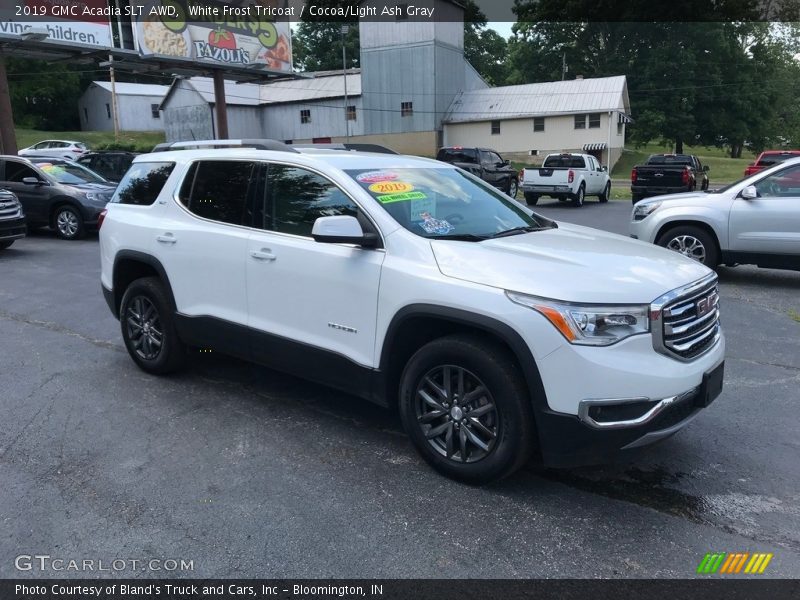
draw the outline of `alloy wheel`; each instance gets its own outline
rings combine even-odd
[[[126,314],[127,331],[129,340],[138,356],[145,360],[153,360],[158,357],[163,345],[163,329],[161,325],[159,313],[151,300],[144,296],[135,296],[128,306]]]
[[[695,237],[690,235],[679,235],[670,240],[666,247],[671,250],[678,252],[701,263],[705,263],[706,257],[706,250],[702,242]]]
[[[451,364],[434,367],[422,378],[415,392],[415,408],[417,420],[429,445],[439,454],[457,463],[474,463],[488,456],[493,450],[499,434],[499,421],[495,403],[488,389],[478,377],[466,369]]]
[[[58,213],[56,220],[56,225],[58,230],[64,237],[71,238],[77,234],[80,224],[79,224],[77,215],[71,210],[66,209]]]

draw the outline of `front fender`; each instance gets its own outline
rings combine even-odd
[[[709,207],[692,207],[690,211],[685,207],[674,207],[668,206],[659,208],[647,218],[654,218],[651,228],[653,235],[651,242],[655,243],[661,233],[672,226],[687,225],[694,223],[700,223],[711,229],[720,245],[720,249],[728,249],[728,211],[723,211],[717,208]]]

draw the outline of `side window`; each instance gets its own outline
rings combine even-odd
[[[800,198],[800,164],[784,169],[765,178],[755,184],[759,197],[795,197]]]
[[[193,213],[203,218],[236,225],[244,225],[248,193],[255,166],[255,162],[241,161],[209,161],[198,161],[188,200],[188,209]],[[180,192],[181,197],[186,198],[186,180]]]
[[[111,201],[113,203],[128,204],[144,206],[153,204],[164,186],[175,165],[170,162],[144,162],[132,164],[115,191]]]
[[[43,179],[34,169],[22,163],[14,161],[6,161],[5,176],[5,181],[21,183],[25,177],[33,177],[39,180]]]
[[[503,160],[500,156],[499,154],[492,152],[490,155],[491,162],[495,164],[499,164],[503,162]]]
[[[480,151],[481,163],[488,166],[494,166],[494,162],[492,158],[491,153],[484,151]]]
[[[357,216],[358,208],[335,184],[320,175],[301,168],[272,164],[269,167],[263,213],[259,220],[263,229],[284,233],[310,237],[314,222],[318,217],[343,215]]]

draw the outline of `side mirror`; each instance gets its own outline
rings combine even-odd
[[[607,166],[601,166],[600,169],[601,172],[607,172]]]
[[[704,165],[702,168],[702,171],[708,173],[710,169],[708,165]]]
[[[22,183],[26,185],[41,185],[42,183],[38,178],[34,177],[25,177],[22,179]]]
[[[357,219],[352,216],[329,216],[316,218],[312,230],[312,236],[315,241],[322,243],[340,243],[353,244],[365,247],[377,247],[378,237],[375,233],[365,233]]]
[[[503,160],[502,163],[503,166],[508,166],[510,165],[510,161],[506,159],[507,160]]]
[[[740,197],[744,199],[749,200],[754,199],[758,197],[758,192],[755,186],[750,185],[744,188],[740,193]]]

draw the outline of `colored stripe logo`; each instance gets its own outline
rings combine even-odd
[[[698,566],[696,572],[699,574],[737,574],[741,573],[750,574],[763,574],[773,557],[773,553],[744,553],[707,553]]]

